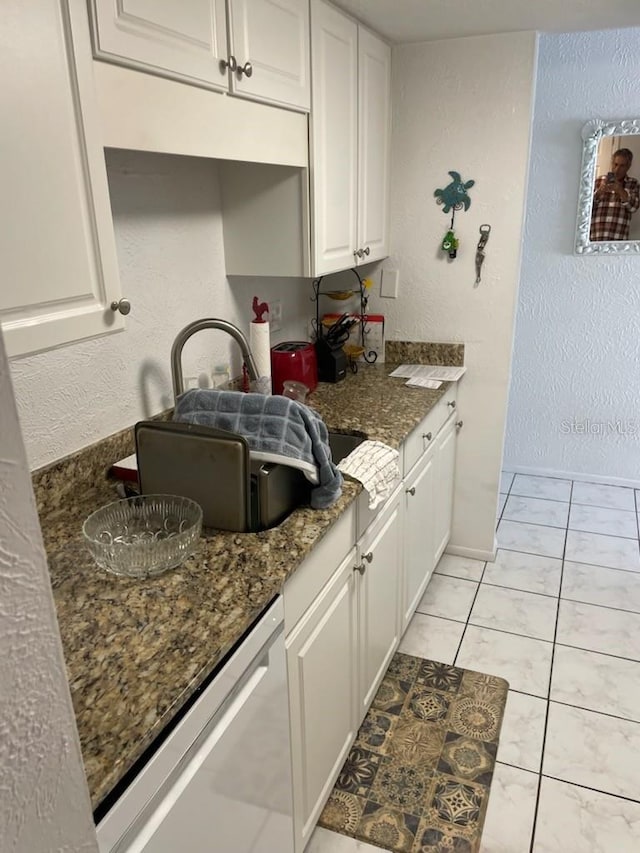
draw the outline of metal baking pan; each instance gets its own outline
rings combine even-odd
[[[252,459],[248,443],[243,436],[224,430],[178,422],[143,421],[136,424],[135,433],[139,483],[142,493],[158,493],[182,495],[193,499],[203,508],[203,525],[223,530],[242,532],[266,529],[278,524],[298,506],[309,503],[311,486],[300,469],[291,466]]]
[[[251,487],[249,446],[242,436],[221,430],[183,423],[150,421],[136,423],[135,434],[139,482],[142,493],[174,494],[188,497],[200,504],[203,511],[203,524],[208,527],[243,532],[251,529]]]

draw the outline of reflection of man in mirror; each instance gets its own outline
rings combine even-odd
[[[611,171],[597,179],[595,184],[590,234],[590,241],[605,241],[628,240],[631,219],[631,215],[637,211],[640,206],[640,185],[636,179],[628,176],[634,154],[628,149],[622,148],[613,153]]]

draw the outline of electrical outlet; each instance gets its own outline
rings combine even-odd
[[[269,303],[269,316],[270,332],[276,332],[281,330],[282,326],[282,302],[279,300],[275,300]]]

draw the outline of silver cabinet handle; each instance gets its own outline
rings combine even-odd
[[[452,408],[453,409],[457,408],[456,407],[456,402],[455,400],[453,401],[449,401],[447,404],[447,406]]]
[[[406,489],[406,493],[412,496],[415,496],[416,490],[415,486],[410,488]]]
[[[461,419],[460,421],[456,422],[456,427],[458,431],[463,428],[464,423]]]
[[[236,58],[234,55],[230,55],[228,60],[220,60],[220,68],[223,73],[227,71],[227,69],[234,73],[237,70],[238,66]]]
[[[113,312],[118,312],[124,315],[129,315],[131,308],[131,304],[129,300],[125,298],[122,298],[118,301],[115,300],[111,302],[110,307]]]
[[[362,258],[364,254],[363,250],[362,249],[358,249],[353,252],[354,256],[358,258]]]
[[[364,565],[365,564],[362,564],[354,566],[354,571],[356,571],[360,573],[360,575],[364,575],[366,568]]]
[[[373,552],[369,552],[363,555],[363,560],[370,564],[373,560],[374,554],[373,556]]]
[[[366,246],[363,251],[362,249],[364,255],[369,256],[370,254],[370,247]]]
[[[428,433],[422,435],[423,439],[426,439],[427,441],[431,441],[432,437],[432,432],[428,432]]]
[[[237,72],[240,79],[244,73],[248,79],[252,76],[253,72],[253,67],[251,62],[247,61],[243,66],[238,64]]]

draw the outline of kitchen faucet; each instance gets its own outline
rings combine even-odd
[[[240,347],[250,380],[255,380],[259,379],[256,365],[248,343],[244,335],[236,326],[225,320],[213,318],[204,318],[190,323],[179,332],[174,341],[171,352],[171,368],[174,399],[184,392],[181,357],[184,345],[194,334],[204,329],[218,329],[226,332],[235,339]]]

